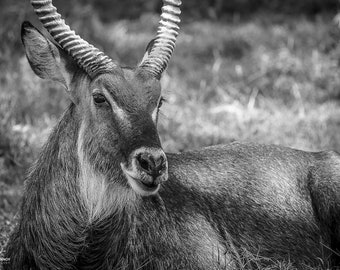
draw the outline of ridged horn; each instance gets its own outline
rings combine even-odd
[[[156,76],[160,76],[167,66],[174,49],[175,45],[176,39],[178,35],[180,19],[179,16],[181,12],[180,8],[181,2],[180,0],[163,0],[163,4],[162,11],[156,38],[149,54],[147,58],[141,63],[139,67],[143,68]]]
[[[70,28],[61,17],[57,10],[53,5],[51,0],[31,0],[31,3],[37,16],[44,27],[61,47],[74,59],[79,66],[83,69],[92,77],[99,73],[111,71],[118,66],[107,56],[102,52],[76,34]]]

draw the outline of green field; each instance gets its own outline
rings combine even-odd
[[[184,21],[175,52],[168,69],[162,80],[166,102],[162,108],[159,123],[159,130],[164,149],[169,152],[176,152],[215,144],[228,143],[234,140],[276,144],[312,151],[331,149],[340,152],[340,78],[339,74],[340,32],[334,20],[335,14],[325,14],[313,17],[266,14],[257,13],[246,18],[238,16],[219,21],[189,19]],[[18,41],[20,37],[19,31],[10,31],[10,24],[6,25],[8,30],[0,32],[1,45],[0,58],[0,252],[14,223],[14,217],[18,209],[26,169],[35,159],[54,125],[69,102],[67,96],[59,85],[39,79],[31,71]],[[72,27],[123,65],[136,65],[143,55],[145,46],[154,35],[159,15],[147,14],[142,16],[140,20],[124,20],[103,24],[95,14],[87,14],[71,21]],[[293,269],[286,265],[279,265],[274,269]],[[16,20],[14,29],[20,29]]]

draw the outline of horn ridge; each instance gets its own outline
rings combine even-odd
[[[154,44],[147,58],[141,63],[139,67],[146,70],[156,76],[160,76],[161,74],[166,68],[174,49],[175,45],[176,39],[178,35],[180,19],[179,16],[181,12],[180,8],[181,2],[180,0],[163,0],[163,4],[160,22],[158,27],[157,34]]]
[[[57,11],[57,8],[52,4],[52,0],[31,0],[31,3],[36,14],[46,30],[48,31],[55,40],[76,62],[83,69],[92,77],[99,73],[110,71],[115,68],[117,68],[117,66],[111,59],[98,49],[84,40],[72,30],[70,28],[65,22]]]

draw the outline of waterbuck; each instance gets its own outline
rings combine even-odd
[[[11,261],[4,265],[4,269],[191,269],[200,270],[249,268],[255,265],[268,265],[282,260],[300,268],[304,265],[335,267],[339,265],[340,233],[340,156],[334,152],[322,152],[312,153],[276,146],[236,143],[177,154],[164,154],[156,128],[159,108],[162,101],[160,79],[173,51],[179,28],[180,0],[165,0],[157,36],[150,44],[141,63],[134,69],[122,68],[97,49],[76,35],[65,23],[50,0],[31,0],[36,14],[56,42],[51,42],[27,21],[22,25],[22,38],[28,60],[34,72],[42,78],[56,81],[64,85],[71,100],[71,104],[50,136],[38,159],[27,175],[19,222],[9,241],[6,256]]]

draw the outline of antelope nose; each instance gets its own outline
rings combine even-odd
[[[167,164],[166,157],[163,151],[159,150],[160,151],[151,151],[140,153],[138,154],[136,158],[139,169],[151,176],[155,179],[165,173],[167,169]]]

